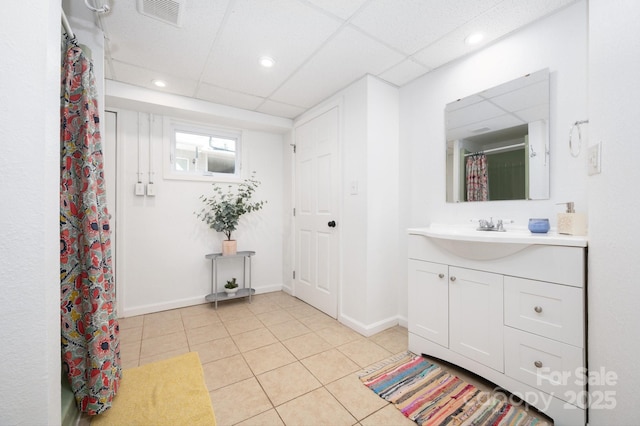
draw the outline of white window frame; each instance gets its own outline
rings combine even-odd
[[[163,139],[165,143],[163,165],[163,174],[165,179],[216,182],[237,182],[241,181],[242,171],[242,130],[228,129],[172,119],[167,119],[164,126],[165,136]],[[236,147],[235,152],[235,162],[234,173],[226,173],[202,171],[180,171],[175,169],[176,155],[176,132],[182,132],[235,140]]]

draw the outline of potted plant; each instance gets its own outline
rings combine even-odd
[[[211,228],[219,232],[223,232],[227,239],[222,241],[222,255],[236,255],[237,245],[236,240],[232,240],[232,232],[236,230],[241,216],[249,212],[260,210],[266,201],[252,201],[252,197],[260,182],[255,179],[255,172],[250,177],[246,179],[238,185],[235,191],[233,191],[233,186],[229,184],[227,191],[223,191],[219,184],[213,183],[213,195],[209,197],[203,195],[199,197],[205,205],[196,215]]]
[[[232,280],[228,280],[224,287],[225,287],[225,292],[229,295],[235,294],[238,290],[238,285],[235,278],[230,279]]]

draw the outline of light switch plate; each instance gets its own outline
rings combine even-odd
[[[356,180],[352,181],[351,180],[350,189],[350,194],[353,195],[358,195],[359,191],[358,186],[358,181]]]
[[[589,147],[588,152],[588,174],[593,175],[601,173],[601,142],[596,144]]]
[[[139,182],[135,184],[135,195],[140,196],[144,196],[145,194],[145,188],[143,183]]]
[[[146,191],[146,195],[149,196],[154,196],[156,195],[154,183],[148,183],[147,186]]]

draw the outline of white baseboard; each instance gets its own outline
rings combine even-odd
[[[276,292],[285,290],[286,292],[284,285],[282,284],[275,284],[277,285],[263,286],[256,288],[256,294],[261,294],[265,293]]]
[[[180,308],[202,304],[207,303],[205,299],[205,295],[202,296],[189,298],[176,300],[153,304],[143,305],[125,308],[123,312],[119,312],[119,317],[122,318],[158,312]]]
[[[208,303],[205,299],[205,295],[188,298],[169,301],[160,303],[129,307],[125,307],[123,311],[118,313],[118,318],[124,318],[175,309],[198,305]],[[284,290],[282,284],[276,284],[278,285],[263,286],[255,288],[257,294],[273,292]]]
[[[398,325],[404,327],[404,328],[408,328],[408,320],[406,317],[402,316],[398,316]]]
[[[338,320],[345,325],[351,328],[355,331],[366,337],[369,337],[387,329],[395,326],[399,324],[399,320],[398,317],[392,317],[376,322],[372,324],[364,324],[349,317],[339,313]]]

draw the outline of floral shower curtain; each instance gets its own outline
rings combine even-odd
[[[64,374],[68,377],[80,411],[94,416],[109,408],[118,388],[121,377],[121,367],[119,347],[119,329],[115,306],[115,288],[111,261],[109,215],[107,209],[96,89],[92,63],[75,43],[68,42],[62,73],[61,102],[61,151],[60,208],[61,338]]]
[[[489,196],[488,191],[488,182],[487,159],[486,154],[475,154],[468,157],[466,163],[467,201],[487,201]]]

